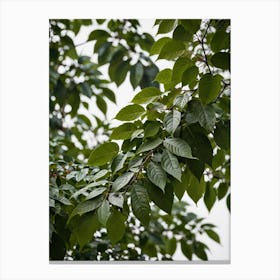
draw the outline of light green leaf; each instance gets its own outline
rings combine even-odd
[[[107,191],[107,188],[105,187],[100,187],[95,189],[89,193],[85,200],[88,200],[96,197],[105,192],[106,189]]]
[[[129,183],[129,182],[133,176],[135,174],[132,172],[128,172],[126,173],[125,173],[119,177],[113,182],[112,186],[112,190],[113,192],[117,192]]]
[[[114,205],[118,207],[123,208],[124,198],[122,194],[116,193],[110,193],[108,197],[109,202]]]
[[[142,79],[144,73],[144,69],[142,64],[139,60],[136,64],[131,67],[130,74],[130,81],[133,87],[134,90],[139,84]]]
[[[147,175],[150,181],[157,186],[163,191],[164,191],[167,179],[167,177],[165,171],[157,164],[153,162],[151,162],[148,164],[147,171]]]
[[[171,41],[171,38],[167,37],[162,37],[164,38],[161,38],[154,43],[150,51],[151,56],[152,55],[157,54],[159,54],[164,45],[168,42]]]
[[[187,242],[187,240],[182,239],[180,243],[181,245],[181,250],[185,257],[187,257],[188,260],[192,260],[192,249],[191,244],[190,246]]]
[[[176,155],[187,158],[193,158],[190,146],[189,145],[187,142],[179,138],[166,138],[163,143],[165,148],[166,148],[171,152]]]
[[[178,180],[181,181],[182,172],[181,169],[180,165],[176,156],[175,156],[170,152],[168,150],[164,150],[162,154],[161,166],[167,173],[171,175]]]
[[[157,88],[153,87],[149,87],[144,89],[137,94],[135,96],[132,101],[132,103],[139,104],[144,104],[152,102],[158,98],[161,94],[160,90]]]
[[[147,227],[148,227],[150,218],[150,212],[149,197],[146,188],[142,185],[137,183],[133,186],[131,194],[131,200],[132,210],[135,216],[139,219],[141,223]]]
[[[230,33],[226,33],[225,31],[216,31],[211,41],[210,46],[211,44],[211,48],[214,52],[218,52],[223,49],[229,49],[230,45]]]
[[[176,96],[173,103],[174,106],[178,107],[179,110],[183,110],[187,104],[189,100],[190,96],[189,98],[189,95],[185,94],[181,94],[177,96]]]
[[[138,129],[134,131],[131,137],[131,141],[136,138],[145,131],[142,129]]]
[[[112,142],[108,143],[106,143],[102,144],[91,152],[91,153],[88,160],[88,164],[91,166],[101,166],[112,160],[118,153],[119,151],[119,147],[116,143]]]
[[[134,120],[138,118],[144,114],[145,113],[145,109],[141,106],[137,104],[132,104],[134,105],[129,105],[121,109],[118,113],[115,118],[122,121],[129,121]]]
[[[120,154],[112,161],[111,168],[112,172],[114,173],[122,169],[127,158],[127,154]]]
[[[222,148],[223,149],[228,150],[230,147],[230,121],[226,121],[222,122],[218,122],[216,125],[216,127],[214,133],[214,139],[218,146]]]
[[[216,120],[215,112],[214,108],[211,104],[207,105],[203,105],[199,100],[193,100],[188,103],[186,114],[186,121],[190,124],[198,122],[203,127],[208,131],[213,131]]]
[[[168,133],[173,134],[179,125],[181,120],[181,113],[178,111],[174,109],[172,112],[167,113],[164,119],[164,125]]]
[[[108,201],[106,200],[104,200],[99,208],[98,207],[97,213],[99,222],[104,226],[106,226],[107,221],[110,215],[110,206]]]
[[[157,34],[162,34],[167,33],[173,30],[176,25],[177,21],[175,20],[162,20],[159,25],[159,28]]]
[[[216,191],[211,184],[207,183],[206,186],[206,188],[204,196],[204,202],[209,212],[210,212],[212,208],[215,203],[216,199]]]
[[[161,50],[159,55],[158,59],[163,59],[172,60],[182,55],[185,51],[185,46],[182,42],[173,40],[171,41],[166,43]]]
[[[97,215],[95,212],[91,212],[84,215],[80,218],[77,224],[73,230],[74,233],[76,237],[80,247],[81,251],[84,246],[84,245],[88,243],[93,237],[94,232],[99,229],[100,224],[99,223]]]
[[[218,74],[213,76],[209,73],[203,75],[199,82],[199,94],[201,101],[205,104],[207,104],[214,100],[218,95],[222,87],[221,82],[223,78],[219,75]]]
[[[230,53],[226,52],[218,52],[220,53],[216,53],[211,57],[211,61],[214,66],[221,69],[226,70],[230,70]]]
[[[110,137],[112,139],[121,140],[130,139],[133,133],[137,128],[135,124],[133,123],[125,123],[113,129],[112,133]]]
[[[144,134],[145,138],[153,137],[153,136],[157,135],[157,134],[159,131],[160,127],[160,123],[156,121],[148,121],[147,124],[144,129]]]
[[[189,85],[195,81],[199,73],[198,68],[196,66],[192,66],[188,68],[183,72],[182,77],[182,83],[183,87],[185,85]]]
[[[162,143],[162,139],[160,139],[159,137],[152,140],[149,140],[140,145],[136,152],[136,154],[138,154],[144,152],[149,151],[157,147]]]
[[[189,175],[190,177],[188,181],[187,192],[191,199],[197,204],[198,200],[201,198],[205,191],[205,184],[204,180],[202,180],[199,182],[197,178],[191,174],[189,172]]]
[[[158,73],[155,79],[155,81],[158,81],[159,83],[166,84],[171,82],[172,72],[172,70],[168,68],[163,70]]]
[[[220,243],[220,239],[218,234],[214,231],[210,229],[205,229],[205,233],[212,239],[218,243]]]
[[[109,217],[107,221],[106,226],[108,234],[108,236],[113,245],[117,243],[120,239],[121,240],[125,232],[125,223],[124,225],[125,217],[118,211],[114,211]]]

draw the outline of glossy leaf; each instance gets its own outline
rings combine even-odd
[[[179,125],[181,120],[181,113],[179,111],[175,110],[171,111],[173,112],[169,112],[168,115],[167,113],[164,119],[164,125],[166,129],[167,132],[173,135],[173,134]]]
[[[102,144],[91,152],[90,156],[88,160],[88,164],[92,166],[101,166],[112,160],[118,153],[119,149],[119,147],[116,143],[112,142],[108,143],[106,143]]]
[[[142,79],[144,73],[144,69],[142,64],[140,61],[131,67],[130,74],[130,81],[133,87],[134,90],[139,84]]]
[[[133,185],[131,193],[131,202],[132,210],[134,214],[140,221],[143,225],[148,226],[149,224],[150,216],[150,212],[149,197],[146,189],[143,185],[136,183],[138,184]]]
[[[179,163],[177,157],[167,150],[164,150],[162,154],[161,166],[167,173],[171,175],[178,180],[181,181],[182,171]]]
[[[134,120],[138,118],[144,114],[145,113],[145,109],[141,106],[137,104],[133,104],[135,105],[129,105],[121,109],[118,113],[115,118],[122,121],[129,121]]]
[[[179,138],[166,138],[163,143],[165,148],[167,149],[175,155],[187,158],[193,158],[189,144],[185,141]]]
[[[177,96],[175,97],[177,98],[175,98],[173,103],[178,109],[182,111],[186,106],[188,102],[190,97],[188,96],[190,95],[185,94],[181,94]]]
[[[105,192],[105,190],[108,188],[104,187],[101,187],[97,188],[90,192],[86,198],[86,200],[88,200],[96,197],[100,195]]]
[[[123,208],[124,198],[122,194],[116,193],[110,193],[108,197],[109,202],[114,205],[118,207]]]
[[[104,200],[99,208],[98,207],[97,213],[99,222],[104,226],[106,226],[107,221],[110,215],[110,205],[108,201],[106,200]]]
[[[157,147],[162,143],[162,139],[158,138],[154,138],[156,139],[149,140],[145,142],[141,145],[139,147],[136,152],[136,154],[138,154],[144,152],[149,151]]]
[[[124,167],[124,164],[127,158],[127,154],[121,154],[117,155],[112,162],[111,167],[112,172],[114,173],[120,170]]]
[[[112,186],[112,190],[113,192],[117,192],[129,183],[129,182],[133,176],[135,174],[132,172],[127,172],[120,176],[113,182]]]
[[[166,180],[167,182],[167,177],[165,171],[157,164],[153,162],[150,162],[148,165],[147,171],[147,175],[150,181],[158,187],[163,191],[165,190]]]

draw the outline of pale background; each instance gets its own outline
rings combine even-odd
[[[214,279],[280,279],[279,264],[279,221],[279,50],[279,1],[273,1],[150,1],[132,2],[58,1],[11,1],[1,1],[1,84],[1,111],[1,166],[0,219],[1,223],[0,242],[0,278],[5,279],[114,279]],[[57,17],[72,18],[119,18],[123,17],[140,18],[232,18],[232,24],[232,156],[232,173],[231,264],[225,265],[78,265],[49,265],[48,260],[48,165],[48,78],[48,19]]]

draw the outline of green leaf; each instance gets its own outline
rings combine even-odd
[[[229,185],[225,183],[220,183],[220,184],[217,190],[217,195],[219,200],[220,200],[225,197],[228,191],[229,187]]]
[[[204,202],[209,212],[210,212],[212,208],[215,203],[216,199],[216,191],[211,184],[207,183],[206,186],[206,188],[204,196]]]
[[[213,169],[215,169],[222,165],[224,163],[225,159],[225,154],[223,150],[219,149],[213,159],[212,164]]]
[[[164,211],[169,214],[171,214],[172,207],[174,198],[173,191],[173,187],[170,185],[166,186],[165,191],[164,193],[161,189],[160,189],[154,185],[148,182],[146,182],[145,186],[147,187],[148,193],[150,198],[158,207]]]
[[[105,176],[109,171],[107,169],[103,169],[101,170],[95,174],[92,178],[92,180],[96,181],[97,180]]]
[[[105,116],[107,112],[107,105],[103,98],[97,95],[96,98],[96,104],[97,106],[101,111]]]
[[[162,138],[161,140],[158,136],[157,138],[150,140],[147,141],[140,145],[136,152],[136,154],[138,154],[144,152],[149,151],[157,147],[162,143]]]
[[[211,57],[211,61],[214,66],[221,69],[226,70],[230,70],[230,53],[226,52],[218,52],[220,53],[216,53]]]
[[[161,166],[167,173],[171,175],[178,180],[181,181],[181,179],[182,173],[180,165],[176,156],[175,156],[167,150],[164,150],[162,154]]]
[[[133,176],[135,174],[132,172],[129,172],[125,173],[119,177],[113,182],[112,187],[112,192],[117,192],[129,183],[129,182]]]
[[[97,215],[95,212],[91,212],[84,215],[80,218],[76,226],[73,230],[74,233],[76,237],[80,247],[81,251],[84,246],[84,245],[88,243],[93,237],[94,232],[98,229],[100,225],[98,219]]]
[[[166,239],[165,242],[165,249],[168,254],[172,256],[175,252],[177,247],[177,241],[175,237],[174,237],[170,239]]]
[[[148,227],[150,218],[150,212],[149,197],[146,189],[143,185],[136,183],[133,187],[131,193],[131,202],[132,210],[137,219],[145,226]]]
[[[92,151],[90,155],[88,160],[88,164],[91,166],[101,166],[109,162],[117,155],[119,151],[119,145],[113,142],[109,142],[111,143],[106,143],[102,144]]]
[[[155,79],[155,81],[158,81],[159,83],[166,84],[170,82],[171,82],[172,72],[172,70],[168,68],[167,68],[165,69],[164,69],[158,73]]]
[[[205,134],[196,132],[192,126],[188,126],[183,130],[182,134],[182,138],[186,140],[189,144],[191,148],[193,156],[198,158],[199,159],[204,163],[208,163],[211,167],[212,163],[213,155],[213,150],[210,141],[206,135]]]
[[[187,240],[183,239],[181,239],[181,250],[185,257],[187,257],[188,260],[192,260],[192,246],[188,244],[187,245]]]
[[[107,40],[108,37],[110,37],[110,34],[107,32],[103,30],[95,30],[91,32],[89,36],[88,41],[95,40],[103,41]]]
[[[130,65],[128,60],[126,61],[122,61],[116,68],[116,70],[114,76],[115,77],[114,80],[117,86],[119,86],[123,83],[130,68]]]
[[[163,59],[172,60],[182,55],[185,51],[185,46],[182,42],[173,40],[171,41],[166,43],[161,50],[159,55],[158,59]]]
[[[166,148],[175,155],[187,158],[193,158],[189,144],[183,140],[179,138],[168,138],[164,140],[163,144],[165,148]]]
[[[110,193],[108,197],[108,199],[111,204],[121,208],[123,208],[124,198],[122,194],[116,193]]]
[[[210,229],[205,229],[205,233],[212,239],[218,243],[220,244],[220,239],[218,234],[214,231]]]
[[[181,94],[177,96],[176,96],[173,103],[174,106],[178,107],[178,109],[182,111],[184,109],[188,102],[190,97],[188,96],[190,95],[185,94]]]
[[[193,243],[193,251],[196,256],[201,259],[207,261],[208,259],[207,255],[205,251],[205,247],[207,246],[201,242],[197,242],[197,241]]]
[[[79,215],[81,216],[82,214],[93,211],[94,210],[100,206],[102,202],[103,198],[102,197],[98,197],[90,200],[87,200],[77,205],[76,208],[74,208],[70,216],[69,215],[68,223],[74,216]]]
[[[194,65],[192,61],[187,57],[181,57],[177,59],[173,67],[172,76],[172,82],[173,80],[175,84],[177,84],[182,81],[182,76],[184,71],[191,66],[193,66]]]
[[[193,35],[193,34],[187,31],[183,26],[184,25],[178,25],[174,31],[173,34],[173,39],[185,42],[188,42],[192,39]]]
[[[142,129],[138,129],[134,131],[131,137],[131,141],[136,138],[144,132],[144,130]]]
[[[119,50],[115,52],[111,60],[108,71],[109,76],[111,80],[111,81],[115,81],[117,73],[117,69],[119,66],[123,61],[124,54],[125,54],[123,49],[119,49]]]
[[[159,54],[164,45],[168,42],[171,41],[171,38],[167,37],[162,37],[164,38],[161,38],[154,43],[150,51],[151,56],[152,55],[157,54]]]
[[[108,62],[110,58],[110,53],[112,47],[112,43],[110,42],[104,41],[106,42],[102,43],[98,49],[98,61],[99,65],[102,65]]]
[[[144,69],[142,64],[139,60],[136,64],[131,67],[130,74],[130,80],[131,84],[133,87],[134,90],[139,84],[142,79],[144,73]]]
[[[148,164],[147,171],[147,175],[150,181],[157,186],[163,191],[164,191],[167,179],[167,177],[165,171],[157,164],[153,162],[151,162]]]
[[[205,166],[203,162],[199,160],[187,159],[187,164],[190,170],[195,177],[200,181],[202,175],[204,171]]]
[[[109,99],[111,101],[116,104],[116,100],[115,95],[113,91],[107,88],[102,88],[103,94],[103,95]]]
[[[110,215],[110,206],[108,201],[106,200],[104,200],[99,208],[98,207],[97,213],[99,222],[104,226],[106,226],[107,221]]]
[[[145,109],[141,106],[137,104],[132,104],[134,105],[129,105],[121,109],[118,113],[115,118],[122,121],[129,121],[134,120],[138,118],[144,114],[145,113]]]
[[[194,82],[196,79],[199,73],[198,68],[196,66],[192,66],[188,68],[183,72],[182,77],[182,83],[183,87],[184,85],[188,85]]]
[[[177,22],[176,20],[162,20],[159,26],[159,28],[157,34],[162,34],[167,33],[173,30]]]
[[[216,124],[216,128],[214,132],[214,139],[218,146],[222,148],[222,149],[229,150],[230,148],[230,121],[228,120],[229,121],[219,122]]]
[[[184,26],[185,30],[192,34],[196,33],[200,27],[201,21],[200,19],[189,19],[185,20],[180,20],[180,23]]]
[[[231,195],[229,194],[226,199],[226,204],[229,211],[231,211]]]
[[[225,31],[216,31],[212,39],[210,44],[211,48],[214,52],[218,52],[223,49],[229,49],[230,45],[230,33],[226,33]]]
[[[222,87],[221,82],[223,78],[219,75],[218,74],[213,76],[209,73],[203,75],[199,82],[199,94],[201,101],[205,104],[207,104],[214,100],[218,95]]]
[[[110,137],[112,139],[121,140],[121,139],[125,140],[126,139],[130,139],[133,133],[137,128],[135,124],[133,123],[125,123],[113,129],[112,133]]]
[[[79,85],[83,94],[88,97],[91,98],[91,97],[93,93],[91,87],[87,82],[82,82],[84,83],[80,83]]]
[[[127,158],[127,154],[120,154],[112,161],[111,168],[112,172],[114,173],[122,169]]]
[[[181,113],[179,111],[175,110],[171,111],[173,112],[169,112],[168,115],[167,113],[164,119],[164,125],[166,129],[167,132],[173,135],[173,134],[179,125],[181,120]]]
[[[105,187],[100,187],[95,189],[89,193],[85,200],[88,200],[96,197],[105,192],[106,189],[107,191],[107,188]]]
[[[124,225],[125,218],[119,211],[115,210],[109,217],[107,221],[106,226],[108,234],[108,236],[113,245],[117,243],[120,239],[121,240],[125,232],[125,223]]]
[[[190,173],[189,174],[189,178],[187,188],[187,192],[191,199],[197,204],[197,203],[204,193],[205,191],[205,184],[204,180],[202,180],[199,182],[197,178]]]
[[[182,174],[181,178],[181,182],[175,179],[172,180],[171,183],[174,189],[175,194],[179,200],[181,200],[187,188],[188,184],[189,178],[187,170],[185,170]]]
[[[144,89],[137,94],[135,96],[132,101],[132,103],[139,104],[144,104],[152,102],[158,98],[161,94],[161,91],[157,88],[153,87],[149,87]]]
[[[211,104],[207,105],[203,105],[199,100],[193,100],[188,103],[186,114],[186,121],[190,124],[198,122],[203,127],[208,131],[213,131],[216,120],[215,112],[214,108]]]
[[[157,135],[157,134],[159,131],[160,127],[160,123],[156,121],[148,121],[147,124],[144,129],[144,134],[145,138],[153,137],[153,136]]]

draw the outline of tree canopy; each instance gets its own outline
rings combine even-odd
[[[140,23],[137,19],[96,20],[82,19],[69,20],[52,18],[49,22],[49,43],[50,57],[49,84],[50,97],[49,106],[50,135],[49,146],[50,160],[49,164],[50,252],[50,260],[172,260],[177,248],[189,261],[195,257],[207,261],[209,248],[200,238],[203,234],[220,244],[220,239],[216,226],[189,210],[189,204],[182,198],[185,194],[195,203],[202,199],[210,213],[214,204],[224,199],[230,211],[230,21],[225,19],[157,19],[154,24],[157,37],[142,31]],[[112,85],[120,86],[127,78],[136,94],[129,104],[119,110],[115,117],[120,124],[114,127],[106,117],[110,102],[116,103],[118,97],[112,89]],[[94,26],[85,43],[94,42],[92,57],[79,54],[75,38],[81,30]],[[159,60],[168,61],[170,68],[160,69],[158,65]],[[105,117],[100,119],[92,109],[93,103]]]

